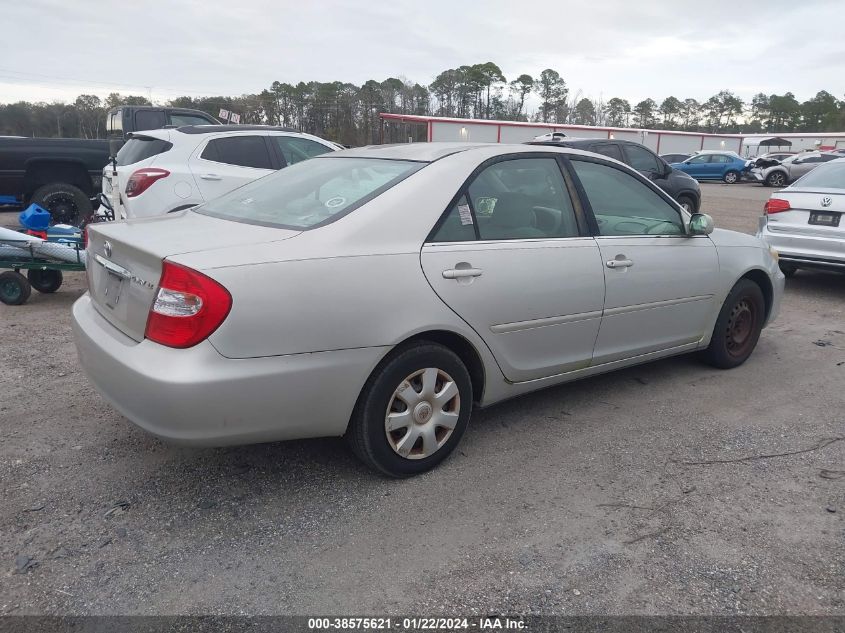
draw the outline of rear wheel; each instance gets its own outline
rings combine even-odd
[[[729,171],[723,175],[723,181],[728,184],[734,184],[739,181],[740,176],[738,172],[734,171]]]
[[[756,347],[762,328],[765,315],[765,301],[760,286],[748,279],[741,279],[734,286],[724,303],[716,322],[709,347],[703,352],[703,358],[708,364],[724,369],[736,367],[744,363]]]
[[[63,276],[61,270],[47,270],[31,269],[27,271],[27,278],[34,289],[42,293],[52,293],[58,290],[61,286],[63,282]]]
[[[786,175],[782,172],[778,171],[770,174],[766,177],[765,184],[772,187],[783,187],[786,183]]]
[[[370,467],[392,477],[408,477],[431,469],[448,456],[460,441],[468,423],[473,402],[471,381],[468,371],[457,355],[441,345],[422,342],[397,352],[379,365],[366,384],[353,413],[347,437],[353,452]]]
[[[35,190],[30,202],[35,203],[51,213],[51,224],[66,224],[79,227],[89,221],[93,211],[93,205],[91,201],[81,189],[72,185],[64,183],[53,183],[41,187]]]
[[[31,292],[31,288],[30,284],[22,274],[14,271],[7,271],[0,274],[0,301],[7,305],[20,305],[26,302],[30,296]]]

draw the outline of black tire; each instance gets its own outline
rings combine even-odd
[[[797,271],[797,267],[793,265],[785,263],[779,263],[779,267],[782,273],[788,278],[794,276]]]
[[[0,301],[7,305],[22,305],[27,301],[31,294],[31,286],[27,279],[22,274],[12,271],[7,271],[0,274]]]
[[[748,279],[740,279],[732,289],[725,301],[716,321],[709,347],[702,354],[703,360],[714,367],[725,369],[736,367],[744,363],[756,347],[765,319],[765,300],[759,285]]]
[[[735,184],[739,182],[741,178],[740,173],[736,171],[732,170],[727,172],[723,176],[723,181],[728,184]]]
[[[67,224],[78,227],[83,225],[89,221],[93,213],[93,205],[91,201],[83,191],[77,187],[66,183],[52,183],[38,188],[34,193],[30,201],[39,205],[51,213],[51,224]]]
[[[412,476],[430,470],[446,458],[459,443],[469,421],[473,401],[472,386],[468,371],[458,356],[446,347],[435,343],[421,342],[397,350],[378,365],[366,383],[356,404],[346,436],[352,450],[368,467],[391,477],[400,478]],[[386,420],[389,410],[396,403],[403,404],[395,394],[411,375],[427,368],[434,368],[450,377],[457,388],[457,395],[449,401],[454,406],[457,397],[457,420],[450,435],[445,427],[434,428],[433,408],[422,414],[429,419],[423,423],[411,421],[409,425],[392,432],[389,441]],[[424,426],[431,424],[431,433],[440,433],[444,444],[425,457],[422,435],[406,448],[411,456],[416,449],[420,454],[417,458],[399,455],[401,447],[394,449],[394,444],[401,444],[401,437],[412,432],[419,433],[418,423]],[[417,412],[408,405],[404,405],[407,413],[412,421]],[[407,382],[406,389],[413,388],[415,397],[419,391],[415,385]],[[426,402],[421,402],[416,406],[423,406]],[[433,400],[430,405],[438,406]],[[408,428],[404,434],[402,428]]]
[[[686,195],[680,195],[677,199],[678,204],[687,210],[690,214],[694,214],[696,211],[696,207],[694,199],[690,196]]]
[[[773,187],[781,187],[786,185],[786,175],[780,171],[771,173],[766,177],[765,182],[766,186]]]
[[[52,293],[57,291],[61,286],[63,282],[63,276],[61,270],[49,270],[31,269],[27,271],[27,278],[34,289],[42,293]]]

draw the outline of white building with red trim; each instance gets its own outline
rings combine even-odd
[[[518,143],[529,141],[540,135],[556,132],[561,132],[568,136],[580,138],[602,138],[628,140],[642,143],[659,154],[676,153],[689,153],[699,150],[728,150],[736,152],[743,156],[755,156],[774,149],[797,151],[819,149],[845,149],[845,133],[725,134],[715,134],[669,130],[622,128],[454,118],[416,115],[381,113],[382,127],[382,140],[393,139],[405,141],[450,141]],[[767,147],[760,148],[760,142],[772,138],[785,139],[790,145]],[[391,126],[389,134],[385,134],[385,126]]]

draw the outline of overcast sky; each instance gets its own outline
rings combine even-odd
[[[840,36],[845,20],[845,3],[841,0],[769,0],[762,2],[663,0],[532,0],[528,2],[512,0],[142,0],[2,0],[3,34],[0,45],[0,102],[72,100],[81,92],[106,96],[110,91],[148,95],[161,102],[179,95],[232,95],[258,92],[276,80],[285,82],[338,80],[355,83],[397,75],[427,85],[444,69],[487,61],[498,63],[508,81],[525,72],[536,77],[545,67],[558,70],[571,90],[592,98],[620,96],[634,103],[648,96],[659,100],[669,95],[704,99],[725,88],[748,100],[756,92],[781,93],[791,90],[801,101],[824,89],[841,99],[845,90],[845,43]]]

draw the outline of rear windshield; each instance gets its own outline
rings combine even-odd
[[[425,163],[406,161],[359,158],[321,158],[317,157],[291,166],[246,185],[194,209],[198,213],[231,220],[282,228],[307,229],[328,224],[368,202],[424,166]]]
[[[134,136],[128,140],[118,152],[117,157],[117,166],[131,165],[154,156],[165,152],[172,148],[172,143],[157,138],[138,136]]]
[[[808,173],[793,184],[794,187],[838,188],[845,189],[845,159],[837,159],[836,161],[817,167]]]

